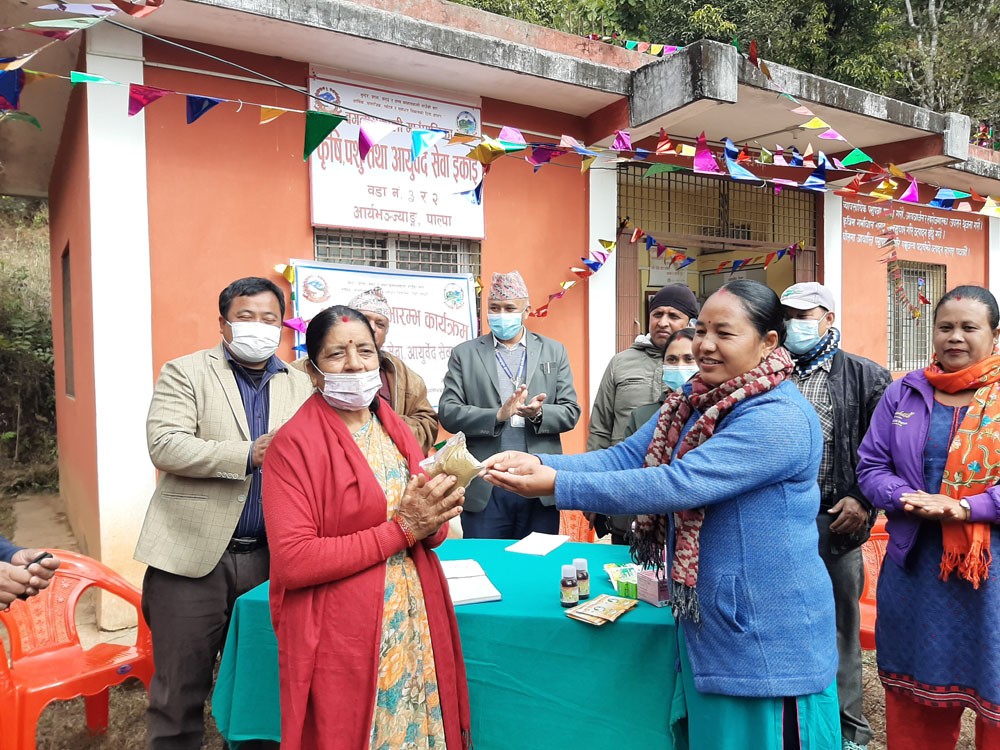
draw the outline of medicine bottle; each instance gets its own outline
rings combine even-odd
[[[583,558],[577,558],[572,561],[576,571],[576,576],[578,588],[578,595],[580,600],[588,599],[590,594],[590,581],[588,569],[588,561]]]
[[[560,595],[560,599],[562,607],[571,607],[577,605],[579,601],[579,592],[575,566],[571,565],[563,565]]]

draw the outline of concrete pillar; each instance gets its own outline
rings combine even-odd
[[[824,274],[823,283],[832,292],[836,307],[837,325],[844,334],[842,327],[843,275],[842,227],[842,198],[831,192],[826,192],[823,197],[824,203],[823,217],[824,221],[822,229],[823,235],[823,268]]]
[[[1000,295],[1000,218],[991,216],[988,219],[988,248],[987,271],[987,284],[989,289],[996,295]]]
[[[611,358],[616,354],[617,288],[617,251],[609,259],[599,272],[588,279],[588,360],[589,402],[592,407],[603,374]],[[589,189],[589,241],[588,250],[600,248],[599,240],[615,238],[617,229],[617,169],[591,169]]]
[[[145,134],[144,114],[127,117],[127,86],[89,85],[87,108],[91,219],[91,246],[98,493],[100,520],[100,555],[103,562],[138,585],[145,567],[132,559],[135,543],[156,479],[148,455],[145,439],[145,419],[152,392],[151,290],[150,275]],[[86,72],[122,82],[143,83],[142,36],[102,23],[86,33]],[[135,624],[135,611],[116,598],[102,595],[98,616],[101,628],[116,629]]]

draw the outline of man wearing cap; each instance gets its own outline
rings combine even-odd
[[[831,292],[820,283],[810,282],[791,285],[780,297],[786,316],[786,346],[796,364],[791,378],[818,413],[825,443],[818,479],[822,501],[818,518],[819,550],[832,580],[835,599],[839,664],[837,679],[844,750],[865,748],[873,735],[862,711],[862,656],[860,642],[860,600],[864,584],[864,569],[861,548],[875,520],[875,511],[857,484],[858,448],[868,429],[870,418],[892,377],[886,369],[863,357],[846,353],[839,348],[840,332],[833,326],[836,306]]]
[[[359,294],[348,302],[347,306],[361,311],[372,325],[380,357],[380,373],[382,384],[379,394],[408,425],[419,443],[425,455],[431,450],[438,433],[437,416],[427,397],[427,390],[423,378],[412,370],[399,358],[385,350],[384,346],[391,319],[391,309],[380,286]]]
[[[665,343],[671,334],[689,326],[698,313],[698,303],[692,291],[684,284],[672,284],[664,287],[655,294],[649,305],[649,333],[637,336],[631,347],[615,355],[608,365],[602,378],[591,413],[587,446],[587,451],[600,450],[623,441],[630,414],[636,407],[660,401],[663,396],[662,367]],[[624,536],[631,524],[631,517],[613,517],[596,514],[586,514],[600,537],[611,533],[613,543],[625,544]]]
[[[488,297],[488,322],[492,332],[453,348],[439,406],[440,424],[450,432],[464,431],[470,452],[481,461],[504,449],[541,453],[562,453],[560,434],[572,430],[581,416],[565,346],[527,330],[523,325],[530,309],[527,288],[517,270],[506,274],[494,274]],[[461,518],[464,536],[471,538],[521,539],[533,531],[558,534],[559,518],[554,496],[526,500],[477,478],[467,489]]]

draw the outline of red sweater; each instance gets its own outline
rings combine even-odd
[[[406,548],[405,536],[397,523],[386,520],[386,498],[366,460],[339,415],[317,393],[277,432],[264,457],[263,505],[271,558],[271,608],[279,655],[283,750],[358,750],[367,749],[376,695],[384,596],[385,560]],[[438,557],[430,550],[446,538],[446,526],[409,550],[423,587],[448,748],[459,750],[469,746],[469,714],[466,676],[454,610]],[[391,409],[383,408],[377,413],[384,428],[408,462],[411,473],[418,473],[423,454],[410,429]]]

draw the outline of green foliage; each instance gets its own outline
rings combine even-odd
[[[542,0],[458,0],[475,7],[576,34],[596,33],[664,44],[687,45],[704,38],[729,43],[735,36],[745,52],[751,39],[757,39],[762,58],[941,111],[957,111],[992,121],[1000,120],[1000,0],[968,0],[964,3],[944,3],[940,0],[773,0],[765,3],[752,0],[713,0],[708,4],[693,0]]]
[[[50,296],[47,204],[41,201],[32,201],[5,196],[0,198],[0,466],[6,475],[0,490],[9,489],[16,475],[22,477],[15,483],[22,484],[28,465],[47,467],[37,471],[32,469],[29,484],[34,484],[40,476],[49,476],[42,484],[50,484],[55,451],[55,410]]]

